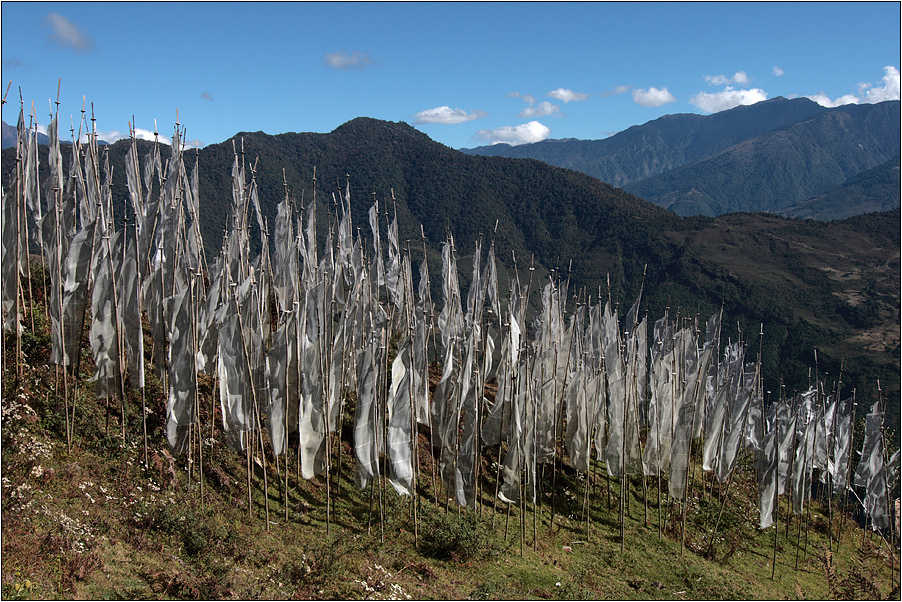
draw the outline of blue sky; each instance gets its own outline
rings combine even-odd
[[[155,129],[168,137],[178,115],[189,139],[203,145],[220,142],[241,131],[287,132],[328,132],[358,115],[410,123],[437,141],[457,149],[498,142],[522,143],[548,138],[598,139],[669,113],[712,113],[776,96],[813,98],[826,105],[899,99],[900,2],[638,3],[397,3],[52,3],[2,2],[2,91],[12,82],[2,119],[14,125],[19,109],[19,88],[29,113],[33,101],[39,124],[45,125],[61,77],[60,123],[78,125],[83,97],[93,105],[101,138],[125,137],[133,117],[140,136]]]

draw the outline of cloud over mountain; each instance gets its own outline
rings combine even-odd
[[[506,143],[513,146],[541,141],[549,137],[551,133],[551,129],[537,121],[532,121],[516,126],[504,126],[494,129],[481,129],[475,135],[476,139],[492,144]]]
[[[105,131],[99,130],[96,132],[98,140],[111,144],[129,137],[128,132],[124,133],[118,130]],[[141,128],[135,128],[135,137],[139,140],[155,141],[155,137],[154,132]],[[161,134],[157,134],[156,138],[160,143],[171,146],[172,142],[171,138]],[[85,144],[88,140],[88,135],[83,132],[80,141]],[[186,143],[187,148],[194,147],[190,145]]]
[[[448,125],[461,123],[485,117],[487,113],[483,111],[475,111],[471,113],[459,108],[452,109],[448,106],[442,106],[420,111],[414,115],[414,124],[422,124],[431,123]]]
[[[810,99],[825,107],[830,108],[850,104],[868,103],[873,104],[889,100],[900,100],[900,70],[890,65],[884,67],[884,75],[882,79],[882,85],[878,86],[868,83],[859,83],[859,95],[848,93],[833,100],[823,92],[806,96]]]
[[[830,99],[825,93],[821,92],[817,94],[807,96],[807,98],[816,102],[822,106],[830,108],[851,104],[858,104],[861,100],[853,94],[846,94],[834,100]]]
[[[728,86],[725,90],[713,93],[700,92],[690,98],[689,102],[705,112],[710,113],[715,113],[736,107],[742,105],[750,105],[767,99],[767,93],[758,88],[750,89],[741,89],[737,90]]]
[[[676,101],[674,95],[665,87],[661,89],[651,87],[647,89],[633,89],[632,94],[634,102],[644,107],[659,107]]]
[[[900,100],[900,73],[899,69],[893,66],[884,66],[885,76],[882,78],[883,86],[872,87],[868,85],[861,87],[864,92],[865,102],[872,103],[882,102],[888,100]]]

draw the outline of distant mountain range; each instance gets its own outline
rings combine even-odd
[[[900,207],[900,156],[876,167],[862,172],[850,178],[842,184],[819,196],[777,212],[788,217],[824,220],[839,219],[872,212],[888,211]]]
[[[314,168],[321,238],[338,210],[332,193],[349,183],[354,224],[368,237],[367,211],[376,199],[393,216],[397,210],[401,242],[418,262],[425,249],[430,265],[434,298],[441,304],[440,248],[448,233],[453,235],[461,267],[461,284],[466,290],[475,240],[494,241],[499,262],[499,285],[505,292],[518,270],[522,283],[532,278],[533,291],[545,284],[551,270],[570,279],[570,290],[597,297],[610,294],[614,302],[628,308],[643,287],[643,308],[655,320],[668,308],[672,315],[702,319],[723,308],[724,337],[752,342],[763,324],[763,360],[768,389],[778,391],[781,378],[788,391],[807,387],[816,348],[819,370],[837,376],[844,361],[843,388],[857,387],[860,401],[875,394],[878,377],[887,396],[900,396],[900,210],[870,214],[830,223],[760,214],[684,218],[592,177],[535,160],[466,155],[438,143],[407,124],[358,117],[328,133],[242,133],[225,142],[188,152],[189,166],[196,155],[199,168],[200,221],[210,260],[217,252],[230,210],[233,148],[243,149],[242,161],[255,165],[262,210],[270,225],[287,186],[298,207],[312,203]],[[121,141],[106,147],[113,173],[112,192],[119,224],[125,210],[124,158],[130,142]],[[5,149],[2,162],[4,187],[15,163],[13,149]],[[139,141],[139,155],[146,154],[152,143]],[[897,403],[887,421],[899,424]],[[46,167],[46,147],[42,147],[41,165]],[[164,164],[170,151],[162,149]]]
[[[17,130],[15,126],[7,124],[5,121],[2,121],[2,147],[3,149],[15,147],[17,138]],[[38,133],[38,143],[45,145],[49,142],[48,137],[44,134]]]
[[[770,212],[782,215],[823,220],[832,220],[900,206],[900,101],[826,108],[806,98],[777,98],[708,115],[686,114],[667,115],[600,140],[550,140],[515,146],[506,143],[461,150],[464,154],[513,158],[530,158],[584,173],[681,215],[718,215],[735,212]],[[15,146],[15,128],[3,122],[3,148]],[[38,133],[39,144],[47,144],[47,137]],[[866,172],[881,166],[886,168],[866,176]]]
[[[819,208],[815,199],[851,179],[900,155],[900,101],[826,108],[806,98],[790,99],[778,98],[706,116],[691,114],[668,115],[601,140],[551,140],[516,146],[501,144],[461,150],[469,154],[538,159],[556,166],[578,170],[682,215],[717,215],[739,211],[792,213],[793,207],[806,203],[805,214],[818,219],[835,219],[866,212],[877,203],[883,207],[899,207],[899,196],[882,199],[848,197],[840,211],[835,203]],[[851,186],[846,193],[862,191]]]
[[[16,147],[17,133],[16,127],[8,124],[4,121],[2,121],[2,149],[11,148]],[[49,142],[47,135],[39,132],[37,135],[37,140],[39,145],[47,145]],[[109,144],[105,141],[98,141],[98,146],[103,146]],[[61,144],[65,144],[70,143],[71,140],[61,139]]]

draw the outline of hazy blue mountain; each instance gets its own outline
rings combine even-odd
[[[830,191],[798,204],[778,213],[789,217],[814,219],[828,221],[873,212],[889,211],[900,207],[900,156],[893,159],[872,169],[861,172]]]
[[[16,143],[17,135],[16,127],[8,124],[4,121],[2,121],[2,148],[6,148],[15,147]],[[48,144],[48,138],[45,134],[37,133],[38,144]]]
[[[745,141],[706,158],[623,187],[631,193],[682,215],[716,215],[741,211],[752,212],[785,210],[840,185],[851,177],[885,162],[900,154],[900,104],[898,100],[871,105],[848,105],[827,110],[788,126]]]
[[[899,100],[870,105],[849,105],[829,109],[803,97],[791,100],[782,97],[705,116],[690,114],[668,115],[601,140],[550,140],[518,146],[500,145],[462,150],[469,154],[538,159],[556,166],[577,170],[618,186],[642,198],[683,215],[716,215],[738,211],[789,211],[791,207],[825,193],[863,171],[876,167],[900,152]],[[874,205],[873,201],[861,203],[862,211]]]
[[[16,127],[8,124],[4,121],[2,121],[2,149],[15,147],[16,143],[17,133]],[[49,142],[47,135],[39,132],[37,135],[38,145],[47,145]],[[97,142],[99,146],[103,146],[109,144],[105,141],[101,140]],[[60,142],[63,144],[67,144],[71,141],[63,137]],[[66,131],[60,135],[69,136],[70,132]]]
[[[804,98],[789,100],[782,96],[752,105],[743,106],[706,116],[695,114],[679,114],[667,115],[644,124],[631,127],[608,138],[597,140],[551,140],[515,146],[501,144],[461,150],[469,154],[538,159],[556,166],[577,170],[620,187],[673,169],[706,157],[744,141],[828,110],[819,104]]]

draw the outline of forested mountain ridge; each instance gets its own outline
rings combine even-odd
[[[898,156],[883,164],[855,175],[830,191],[778,212],[788,217],[825,220],[843,219],[855,215],[880,211],[888,211],[899,207],[902,184],[900,180],[900,157]]]
[[[626,129],[607,138],[596,140],[550,140],[515,146],[500,144],[460,150],[465,153],[516,158],[535,158],[557,166],[577,170],[619,187],[656,175],[709,156],[744,141],[791,124],[825,111],[824,107],[805,98],[789,100],[783,97],[776,98],[706,116],[695,114],[672,114]]]
[[[463,150],[468,153],[512,157],[532,157],[558,166],[578,170],[621,187],[649,201],[684,215],[715,215],[738,211],[781,211],[828,191],[854,175],[883,163],[898,154],[900,137],[899,100],[870,105],[849,105],[828,109],[804,98],[790,100],[781,97],[705,116],[690,114],[668,115],[601,140],[551,140],[512,147],[504,145]]]
[[[570,289],[594,296],[611,294],[615,303],[630,305],[641,288],[649,316],[656,320],[666,310],[703,318],[724,307],[724,337],[739,336],[751,345],[763,323],[764,372],[767,385],[776,391],[781,379],[789,390],[806,388],[816,349],[820,369],[836,376],[844,359],[844,386],[856,386],[862,396],[875,395],[878,376],[886,391],[899,395],[899,210],[827,224],[754,214],[725,215],[718,218],[683,218],[588,176],[528,159],[470,156],[435,142],[409,125],[359,117],[327,134],[293,133],[275,136],[245,132],[226,142],[188,153],[188,162],[199,161],[200,218],[209,260],[217,252],[230,205],[233,146],[246,164],[254,165],[263,213],[272,225],[276,204],[284,198],[283,176],[297,207],[311,203],[315,168],[317,205],[322,224],[337,213],[331,192],[350,186],[354,227],[369,236],[366,214],[376,198],[391,216],[397,210],[402,245],[409,244],[413,257],[421,257],[420,224],[424,231],[432,274],[440,274],[438,252],[447,232],[452,234],[464,267],[478,237],[495,240],[501,289],[505,291],[516,266],[524,283],[534,260],[533,290],[543,283],[550,269],[571,280]],[[124,141],[107,147],[113,172],[113,197],[120,212],[127,198],[122,166],[128,143]],[[15,160],[7,149],[3,159],[4,183]],[[434,298],[440,303],[440,278],[433,277]],[[151,143],[141,143],[138,151],[145,154]]]
[[[629,192],[684,215],[700,214],[715,215],[738,211],[777,211],[790,208],[830,189],[858,174],[888,161],[900,153],[900,125],[899,102],[894,101],[871,105],[849,105],[821,113],[810,118],[738,144],[705,159],[627,186]]]

